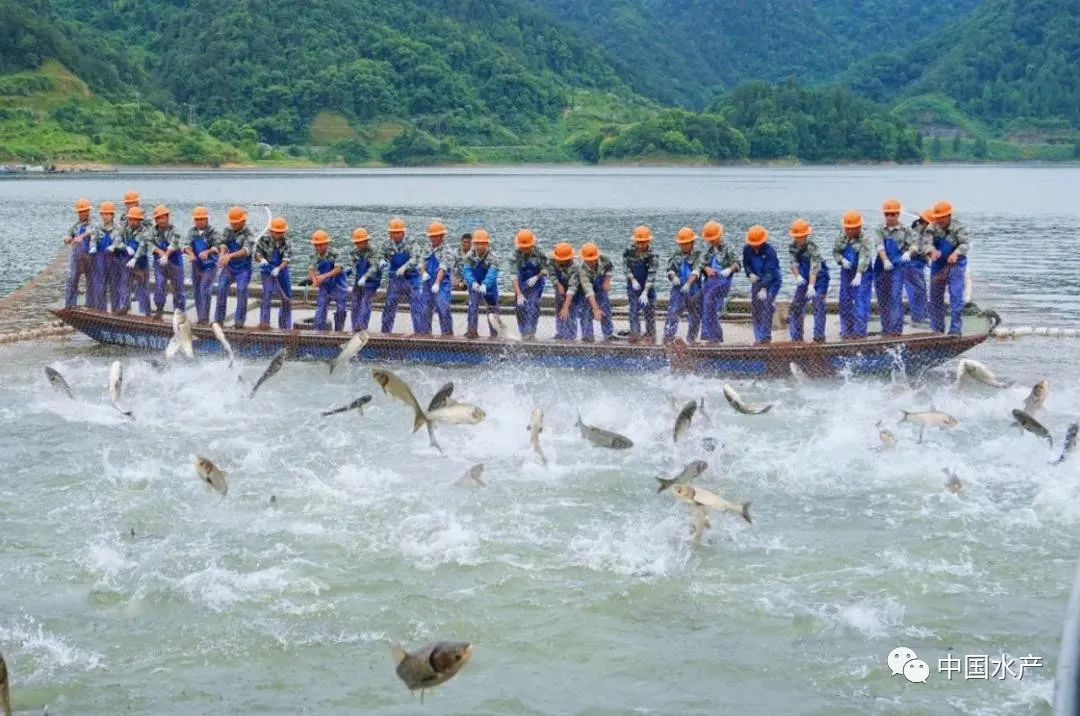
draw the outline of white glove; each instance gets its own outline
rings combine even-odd
[[[648,306],[648,297],[646,292],[642,292],[639,296],[638,301],[641,306]]]
[[[641,286],[639,282],[635,279],[633,277],[631,280],[631,285],[634,291],[636,292],[640,292],[641,290]]]
[[[842,268],[846,270],[850,270],[851,268],[851,263],[845,258],[844,257],[841,261]]]
[[[720,271],[720,275],[726,278],[730,277],[734,273],[735,267],[730,265],[729,267]]]
[[[473,291],[477,293],[481,293],[483,289],[481,285],[477,282],[473,282],[471,287]]]
[[[767,288],[761,288],[757,294],[757,299],[764,302],[767,298]]]
[[[518,306],[523,307],[525,306],[525,298],[523,295],[519,295],[516,302]]]
[[[271,272],[271,276],[275,278],[279,275],[281,267],[279,266],[274,268]]]
[[[124,248],[127,252],[129,256],[134,256],[136,251],[129,246]]]
[[[134,269],[136,264],[136,260],[135,259],[131,259],[125,266],[129,269]]]
[[[755,274],[749,274],[749,280],[751,284],[759,281],[759,277]]]
[[[168,257],[164,255],[163,255],[159,257],[158,262],[159,266],[165,267],[168,263]]]
[[[909,262],[911,258],[911,252],[909,251],[904,253],[903,253],[900,258],[900,262],[903,263]]]
[[[853,287],[858,287],[861,283],[862,273],[858,271],[855,275],[850,284]]]
[[[268,261],[264,259],[257,260],[257,264],[260,268],[268,265]]]
[[[92,255],[96,254],[97,250],[95,244],[91,244],[91,245],[88,250],[88,255]]]
[[[892,271],[894,267],[894,265],[887,259],[886,258],[883,262],[883,267],[885,271]]]
[[[675,288],[679,288],[681,285],[681,281],[676,277],[671,279],[672,287]]]
[[[396,270],[395,275],[398,277],[403,277],[408,269],[407,264],[403,265]]]
[[[430,276],[426,271],[421,274],[421,281],[423,282],[427,282],[430,278]]]
[[[528,287],[534,287],[538,282],[540,278],[538,274],[525,281]]]
[[[438,284],[433,284],[430,290],[432,294],[436,294],[438,293],[440,289],[440,285]]]
[[[796,279],[798,285],[800,286],[806,284],[806,279],[800,275],[798,275]]]

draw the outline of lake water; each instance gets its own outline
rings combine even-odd
[[[1031,338],[982,346],[970,354],[1017,383],[1013,388],[951,390],[946,366],[924,392],[896,393],[886,381],[821,382],[800,388],[785,381],[734,384],[746,400],[776,405],[766,416],[738,416],[722,400],[722,381],[681,376],[393,367],[425,403],[446,380],[489,415],[481,425],[438,428],[445,457],[431,451],[424,430],[412,435],[409,411],[380,392],[365,365],[328,375],[325,366],[290,363],[250,401],[223,362],[207,359],[156,374],[141,355],[76,339],[0,346],[0,650],[8,660],[16,710],[71,714],[603,714],[1048,715],[1062,619],[1080,547],[1080,456],[1051,467],[1080,402],[1076,340]],[[894,195],[915,211],[947,198],[973,234],[974,300],[1015,325],[1080,325],[1080,264],[1075,246],[1080,168],[937,167],[678,170],[527,169],[240,173],[156,172],[0,180],[0,296],[17,288],[55,255],[76,197],[117,200],[131,187],[185,218],[197,202],[220,218],[230,204],[264,202],[288,218],[299,253],[312,229],[326,227],[344,248],[352,227],[365,224],[377,238],[391,215],[401,215],[415,232],[437,217],[454,233],[483,225],[505,257],[515,229],[531,225],[543,243],[595,241],[614,255],[637,223],[649,223],[666,253],[678,228],[718,217],[736,243],[751,223],[766,224],[786,264],[786,226],[798,215],[813,222],[820,245],[830,247],[842,212],[854,207],[875,223],[881,200]],[[391,642],[413,648],[442,637],[476,642],[472,663],[419,704],[392,672]],[[711,464],[696,484],[752,505],[753,525],[717,513],[701,547],[691,548],[687,510],[653,480],[699,457]],[[1042,656],[1022,679],[946,680],[939,658]],[[1009,413],[1042,377],[1052,384],[1044,418],[1056,447],[1009,427]],[[915,442],[915,430],[895,424],[901,410],[925,410],[931,403],[958,418],[959,426]],[[896,646],[909,647],[932,667],[925,685],[890,676],[885,656]],[[697,418],[685,443],[670,441],[675,412],[666,403],[704,396],[711,425]],[[630,451],[593,449],[573,427],[579,410],[587,423],[619,431],[636,442]],[[206,494],[190,463],[200,453],[230,473],[229,497]],[[107,366],[118,357],[125,362],[127,422],[107,404]],[[545,410],[546,469],[530,454],[525,426],[534,405]],[[375,398],[365,413],[319,418],[319,412],[369,392]],[[485,462],[489,488],[469,490],[452,484],[476,462]],[[60,369],[79,400],[72,402],[51,391],[42,366]],[[901,438],[895,453],[878,453],[878,420]],[[958,496],[943,489],[945,466],[965,481]],[[248,362],[238,367],[250,382],[265,365]],[[701,447],[706,435],[723,443],[715,453]]]

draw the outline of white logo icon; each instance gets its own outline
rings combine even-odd
[[[906,647],[897,647],[890,652],[887,658],[887,662],[890,668],[892,676],[901,674],[912,683],[924,683],[929,675],[929,667],[925,662],[918,659],[914,651]]]

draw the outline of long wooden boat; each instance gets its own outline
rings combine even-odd
[[[688,345],[679,338],[669,345],[631,344],[625,341],[586,343],[551,340],[514,341],[499,339],[382,334],[373,332],[357,359],[380,362],[410,362],[451,366],[481,366],[513,362],[543,367],[634,372],[669,370],[721,377],[773,378],[790,376],[789,362],[799,366],[810,378],[840,375],[888,374],[896,370],[915,375],[958,356],[984,341],[998,321],[996,313],[969,312],[965,320],[970,332],[957,337],[928,332],[819,343],[776,342],[766,345]],[[150,317],[110,314],[83,307],[51,310],[56,317],[100,343],[163,352],[172,336],[171,321]],[[295,360],[331,360],[338,354],[348,334],[297,328],[286,330],[224,327],[224,333],[237,355],[267,358],[286,347]],[[195,352],[218,355],[224,351],[208,326],[193,326]]]

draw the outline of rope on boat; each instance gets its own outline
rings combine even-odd
[[[991,332],[992,337],[1002,340],[1012,340],[1028,336],[1035,336],[1055,338],[1080,338],[1080,327],[1046,327],[1019,326],[1015,327],[996,327]]]

